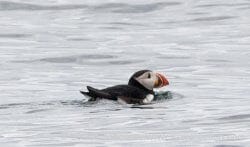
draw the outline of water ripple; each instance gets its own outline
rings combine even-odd
[[[25,10],[29,11],[44,10],[54,10],[54,11],[58,10],[62,10],[79,9],[83,9],[88,7],[85,5],[67,5],[53,6],[49,6],[33,4],[24,3],[12,2],[5,1],[1,1],[0,4],[0,11],[4,11],[17,10]]]
[[[111,55],[104,55],[92,54],[88,54],[86,55],[70,56],[63,57],[59,57],[45,58],[38,60],[43,62],[58,63],[79,63],[83,62],[87,60],[93,60],[108,59],[112,59],[117,58],[117,56]]]
[[[240,114],[236,115],[233,115],[219,118],[219,120],[236,120],[249,119],[250,118],[250,114]]]
[[[41,112],[49,111],[51,109],[38,109],[34,110],[31,110],[26,112],[26,114],[29,114]]]
[[[215,146],[213,147],[242,147],[244,146],[236,145],[217,145]]]
[[[174,6],[182,4],[178,2],[161,2],[161,3],[143,4],[132,5],[128,4],[120,3],[110,3],[102,5],[95,7],[95,9],[100,10],[108,10],[117,13],[145,13],[154,11],[159,10],[167,6]]]
[[[163,2],[147,4],[134,4],[134,5],[122,3],[108,3],[95,6],[85,5],[81,4],[73,5],[51,5],[53,6],[45,5],[41,5],[25,3],[11,2],[5,1],[1,1],[0,4],[0,11],[20,10],[32,11],[39,10],[54,10],[52,11],[61,10],[81,9],[95,10],[94,11],[98,10],[99,11],[105,11],[107,10],[116,13],[143,13],[150,12],[154,11],[159,10],[167,6],[174,6],[182,4],[178,2]]]
[[[145,60],[118,60],[114,61],[110,61],[109,63],[115,65],[125,65],[130,64],[143,62]]]
[[[21,38],[30,37],[33,35],[27,34],[0,34],[0,38]]]
[[[245,6],[250,4],[250,3],[237,3],[229,4],[225,3],[223,4],[205,4],[197,5],[196,7],[204,8],[219,7],[230,7],[241,6]]]
[[[218,21],[232,19],[236,17],[234,16],[211,16],[209,17],[202,17],[193,19],[192,21],[198,21],[196,22],[203,21]]]

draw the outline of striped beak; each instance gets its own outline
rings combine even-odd
[[[169,85],[169,82],[165,76],[161,74],[157,73],[156,72],[156,76],[157,78],[154,85],[154,88],[158,88],[163,87]]]

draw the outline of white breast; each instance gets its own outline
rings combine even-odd
[[[143,104],[147,104],[151,102],[154,98],[154,95],[153,94],[149,94],[146,96],[147,97],[143,99]]]

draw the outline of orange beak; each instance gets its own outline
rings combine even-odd
[[[155,82],[155,86],[153,87],[158,88],[163,87],[170,84],[169,83],[169,82],[165,76],[161,74],[157,73],[156,72],[157,80]]]

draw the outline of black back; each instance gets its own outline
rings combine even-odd
[[[147,94],[149,94],[148,92],[136,87],[128,85],[116,85],[118,86],[109,87],[102,90],[102,91],[111,95],[111,99],[116,100],[120,96],[128,97],[132,98],[143,99],[145,98]]]

